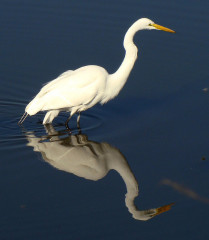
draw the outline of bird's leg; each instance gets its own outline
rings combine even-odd
[[[66,121],[65,124],[65,125],[68,130],[70,130],[69,125],[68,127],[68,122],[69,122],[72,116],[71,114]]]
[[[77,127],[79,130],[80,132],[80,112],[78,112],[77,123]],[[65,125],[68,130],[70,130],[69,125],[68,127],[68,123],[73,115],[70,115],[67,120],[66,119]]]
[[[80,129],[80,115],[81,117],[80,112],[78,112],[77,123],[77,128]]]
[[[77,126],[79,134],[81,134],[80,121],[80,117],[81,115],[79,111],[78,113],[77,122]]]

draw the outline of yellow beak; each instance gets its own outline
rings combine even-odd
[[[168,32],[174,33],[176,32],[170,29],[157,24],[153,24],[151,25],[157,29]]]
[[[155,214],[155,216],[170,210],[172,205],[176,204],[174,203],[170,203],[172,204],[165,205],[156,209],[157,211]]]

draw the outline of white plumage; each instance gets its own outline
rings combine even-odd
[[[174,31],[156,24],[152,21],[146,18],[142,18],[135,22],[128,30],[124,39],[124,46],[126,53],[124,60],[118,70],[114,73],[110,74],[103,68],[99,66],[93,65],[86,66],[73,70],[66,71],[55,79],[45,85],[31,102],[26,106],[25,113],[20,120],[19,125],[23,122],[28,115],[32,116],[41,111],[47,111],[44,119],[43,124],[51,123],[55,117],[59,114],[60,111],[66,111],[70,112],[70,116],[66,122],[66,127],[68,127],[68,122],[73,114],[84,111],[98,103],[103,104],[117,96],[127,80],[137,58],[137,48],[133,42],[133,37],[137,31],[145,29],[151,30],[152,29],[158,29],[170,32],[174,32]]]
[[[59,111],[70,111],[72,115],[77,112],[81,112],[94,105],[101,100],[104,95],[105,83],[106,85],[107,72],[102,68],[98,66],[87,66],[78,69],[74,71],[68,71],[64,73],[54,80],[45,85],[32,101],[27,105],[25,110],[29,115],[33,115],[40,111],[48,111],[44,119],[43,124],[50,123],[59,113]],[[84,82],[83,76],[85,76],[85,80]]]

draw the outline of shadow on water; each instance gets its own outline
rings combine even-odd
[[[40,137],[35,136],[33,131],[23,131],[28,141],[27,146],[33,147],[34,151],[41,153],[43,159],[52,166],[59,170],[67,172],[86,179],[96,181],[101,179],[107,175],[110,170],[114,170],[119,173],[125,183],[127,192],[125,196],[125,203],[128,210],[132,215],[134,219],[145,221],[150,219],[160,214],[169,210],[173,204],[173,203],[158,208],[154,208],[146,210],[138,210],[134,202],[135,199],[139,194],[137,181],[124,155],[116,148],[105,142],[96,142],[88,140],[88,136],[81,133],[74,135],[68,134],[66,135],[66,131],[56,131],[52,125],[48,123],[45,128],[47,135]]]

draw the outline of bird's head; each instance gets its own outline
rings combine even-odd
[[[169,32],[174,33],[176,32],[168,28],[162,26],[155,23],[151,20],[147,18],[142,18],[137,21],[137,22],[140,27],[141,31],[142,29],[153,30],[153,29],[158,30],[166,31]]]

